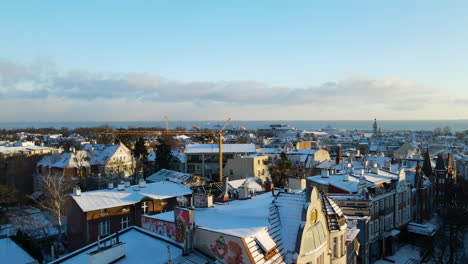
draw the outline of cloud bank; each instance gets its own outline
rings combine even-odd
[[[378,115],[383,115],[385,119],[426,119],[451,118],[451,110],[446,107],[455,101],[460,102],[467,101],[466,97],[451,98],[438,94],[436,89],[413,81],[396,78],[370,79],[364,76],[356,76],[338,81],[304,87],[283,87],[255,81],[224,81],[184,82],[144,73],[92,73],[84,71],[61,72],[56,70],[50,64],[42,63],[27,65],[0,59],[0,111],[13,113],[13,116],[0,116],[0,121],[13,121],[31,116],[29,120],[41,119],[61,121],[65,118],[71,120],[135,120],[160,119],[163,112],[182,120],[196,120],[223,118],[223,114],[233,116],[238,119],[368,119]],[[458,104],[456,111],[466,114],[466,107],[462,104]],[[443,109],[442,113],[434,111],[433,106]]]

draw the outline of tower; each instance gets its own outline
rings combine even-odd
[[[377,122],[375,117],[374,121],[373,128],[374,135],[377,135],[378,131],[378,127]]]

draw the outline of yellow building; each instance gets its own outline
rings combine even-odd
[[[260,178],[264,182],[271,177],[270,176],[267,164],[268,156],[264,156],[255,154],[242,156],[243,155],[235,155],[232,159],[228,159],[224,167],[223,174],[231,180],[245,179],[255,177]]]

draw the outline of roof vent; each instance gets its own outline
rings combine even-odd
[[[73,192],[74,196],[81,196],[81,191],[80,187],[76,186],[78,187],[73,188]]]
[[[128,181],[124,182],[125,188],[130,187],[130,183],[131,182]]]
[[[375,173],[373,174],[379,175],[380,171],[378,167],[376,168],[372,168],[372,173]]]
[[[125,188],[125,184],[118,184],[118,186],[117,186],[119,191],[123,191]]]
[[[329,177],[329,173],[328,169],[325,169],[321,170],[321,176],[324,178],[328,178]]]
[[[140,188],[144,188],[146,185],[146,181],[144,180],[140,180],[139,182],[139,186]]]
[[[109,191],[110,190],[114,188],[114,187],[113,183],[109,183],[108,186]]]

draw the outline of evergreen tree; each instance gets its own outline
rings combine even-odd
[[[157,170],[166,169],[170,169],[170,163],[172,159],[171,147],[164,139],[160,138],[159,141],[159,145],[156,150],[156,166]]]
[[[147,159],[148,152],[145,145],[145,139],[144,141],[143,137],[139,137],[135,144],[134,150],[133,152],[135,157],[143,161]]]
[[[276,161],[276,164],[272,167],[270,168],[272,179],[274,185],[280,187],[284,187],[286,184],[291,172],[292,164],[289,160],[287,154],[283,151],[280,155],[280,159]]]

